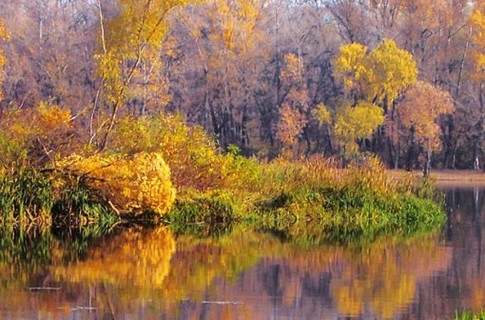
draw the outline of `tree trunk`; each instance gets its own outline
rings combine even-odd
[[[479,115],[479,119],[477,123],[477,137],[475,142],[474,151],[474,155],[473,170],[480,170],[480,166],[479,159],[483,152],[482,148],[484,131],[484,119],[485,115],[484,113],[485,109],[484,92],[483,83],[481,83],[479,90],[479,109],[480,113]]]
[[[426,152],[426,161],[425,163],[423,172],[425,177],[428,177],[430,173],[431,169],[431,153],[428,149]]]

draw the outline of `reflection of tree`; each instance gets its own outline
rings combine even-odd
[[[456,250],[453,256],[453,266],[447,273],[445,278],[441,280],[440,285],[447,298],[453,302],[446,304],[447,314],[453,314],[453,306],[459,305],[461,308],[472,309],[479,311],[485,307],[485,258],[484,254],[485,238],[485,198],[484,189],[475,187],[468,189],[449,189],[446,193],[446,198],[449,205],[449,224],[451,227],[447,229],[447,239]],[[428,292],[425,300],[430,300]]]
[[[240,273],[256,263],[261,254],[261,237],[255,233],[249,232],[245,228],[237,227],[230,235],[224,236],[218,239],[199,239],[191,237],[182,237],[177,240],[177,250],[172,260],[171,271],[166,280],[164,287],[164,296],[172,298],[177,298],[181,299],[190,296],[195,300],[202,299],[201,293],[215,280],[219,278],[224,278],[230,281],[236,280]]]
[[[295,250],[288,258],[291,264],[291,269],[299,270],[298,274],[309,273],[314,279],[322,276],[322,271],[331,274],[332,279],[329,285],[331,294],[340,313],[352,316],[361,316],[366,312],[370,312],[383,318],[390,318],[412,301],[416,293],[415,288],[418,281],[425,279],[437,271],[446,269],[449,263],[451,254],[449,248],[439,247],[434,237],[405,241],[381,240],[365,247],[353,249],[330,246],[322,248],[315,248],[305,253],[300,250]],[[283,282],[290,282],[293,280],[289,279]]]
[[[60,265],[53,268],[53,274],[58,279],[67,279],[74,283],[88,283],[92,284],[105,283],[121,285],[126,284],[137,286],[146,286],[161,287],[165,278],[169,274],[170,260],[175,249],[175,242],[169,230],[165,228],[158,228],[153,230],[145,230],[129,229],[111,238],[108,242],[102,243],[88,251],[86,259],[70,265]]]
[[[185,239],[183,248],[178,246],[179,252],[174,256],[170,275],[166,280],[166,286],[171,287],[171,292],[178,292],[180,298],[183,292],[195,301],[187,317],[195,317],[203,313],[209,318],[237,318],[242,314],[247,318],[279,318],[294,313],[299,318],[321,318],[323,313],[337,316],[363,316],[370,313],[379,318],[387,318],[395,316],[415,298],[418,283],[430,277],[436,272],[445,270],[450,262],[451,252],[450,248],[440,247],[434,236],[407,241],[386,239],[364,247],[346,248],[335,246],[308,246],[303,249],[300,245],[280,242],[273,238],[239,230],[224,238],[224,243],[217,242],[193,245]],[[237,305],[209,306],[199,300],[221,300],[227,302],[237,302]],[[238,276],[220,286],[209,285],[229,274]],[[247,269],[250,263],[243,263],[245,254],[251,262],[259,258],[260,262],[256,268]],[[186,257],[193,254],[198,257],[188,265],[183,266]],[[223,265],[238,271],[237,275],[223,270]],[[184,269],[192,270],[192,275]]]
[[[231,233],[215,238],[199,238],[191,236],[179,236],[176,243],[169,229],[140,230],[133,229],[97,240],[85,250],[82,258],[66,261],[59,244],[51,255],[54,265],[46,270],[44,276],[62,289],[57,292],[34,296],[21,289],[25,284],[11,286],[15,292],[9,295],[0,293],[0,305],[13,303],[21,309],[21,302],[29,301],[36,311],[55,317],[74,308],[92,306],[97,308],[95,313],[99,318],[135,314],[142,311],[144,318],[196,318],[203,314],[208,319],[245,319],[291,317],[321,319],[323,314],[335,318],[343,316],[363,316],[370,313],[376,317],[392,317],[413,300],[418,282],[428,278],[434,272],[446,269],[450,258],[450,249],[438,246],[434,237],[411,240],[381,240],[370,245],[347,248],[339,246],[286,243],[268,234],[257,233],[242,226],[235,226]]]

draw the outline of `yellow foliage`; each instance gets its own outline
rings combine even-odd
[[[98,76],[102,77],[104,86],[107,91],[106,98],[109,102],[114,103],[119,99],[123,99],[124,97],[123,85],[122,72],[122,62],[115,52],[109,50],[106,54],[100,55],[96,55],[98,66],[97,68]]]
[[[279,109],[280,119],[277,125],[277,130],[276,135],[280,141],[287,145],[291,146],[296,143],[298,138],[307,122],[306,118],[299,111],[292,108],[287,104],[285,104]]]
[[[397,98],[401,91],[406,88],[417,80],[417,65],[410,53],[398,47],[394,41],[390,39],[385,39],[371,52],[367,54],[367,48],[361,44],[355,43],[349,44],[341,47],[340,52],[334,63],[335,68],[334,73],[336,77],[342,81],[346,89],[353,89],[360,95],[356,98],[364,98],[368,101],[376,101],[380,103],[386,103],[389,105]]]
[[[355,86],[360,79],[362,79],[367,69],[366,65],[367,48],[361,44],[357,43],[351,43],[340,48],[340,52],[334,62],[334,72],[338,79],[342,81],[347,89],[350,89]]]
[[[216,32],[210,34],[210,39],[216,44],[221,44],[226,51],[236,52],[240,55],[244,55],[254,49],[257,42],[255,40],[256,35],[254,31],[260,13],[257,0],[237,0],[233,1],[223,0],[212,1],[213,8],[211,11],[216,14],[215,24]]]
[[[5,25],[1,20],[0,23],[0,37],[1,39],[10,40],[11,38],[10,34],[7,29]]]
[[[469,21],[471,27],[473,31],[472,38],[472,42],[476,49],[472,53],[473,61],[475,65],[475,71],[472,75],[479,81],[483,81],[485,78],[485,55],[484,51],[485,35],[485,9],[483,5],[479,5],[477,4],[471,16]]]
[[[322,103],[319,103],[312,111],[312,116],[318,121],[319,125],[330,124],[332,120],[332,117],[326,105]]]
[[[417,65],[410,53],[398,47],[394,41],[389,39],[385,39],[369,54],[370,67],[368,73],[369,91],[367,95],[369,100],[376,98],[380,101],[386,100],[389,105],[398,97],[399,93],[417,80]]]
[[[73,127],[71,113],[69,109],[62,108],[56,105],[51,105],[43,101],[39,105],[32,109],[11,108],[3,110],[0,120],[0,133],[8,140],[9,150],[2,150],[4,157],[2,160],[8,162],[16,159],[9,159],[9,157],[18,157],[18,152],[29,152],[31,157],[31,162],[45,162],[38,159],[47,156],[53,158],[55,153],[62,152],[63,149],[69,142]]]
[[[341,145],[345,147],[347,153],[352,153],[357,151],[358,147],[355,142],[358,139],[369,138],[379,125],[383,124],[385,118],[384,117],[383,110],[374,104],[362,101],[354,107],[347,105],[337,111],[334,132]]]
[[[7,29],[2,21],[0,21],[0,40],[2,39],[6,40],[10,40],[10,35]],[[0,69],[2,69],[5,65],[7,61],[6,60],[3,50],[0,49]],[[3,72],[4,71],[0,70],[0,85],[2,84],[4,76],[3,77]],[[3,94],[0,89],[0,100],[4,99],[3,98]]]
[[[169,211],[175,199],[175,192],[170,177],[170,170],[160,153],[139,152],[132,156],[116,154],[109,155],[99,154],[86,158],[73,156],[59,163],[58,166],[63,170],[87,177],[90,187],[100,192],[104,198],[120,209],[136,215],[149,212],[163,215]]]

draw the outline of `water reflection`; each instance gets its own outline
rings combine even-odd
[[[202,237],[186,234],[175,234],[168,227],[116,230],[103,237],[83,237],[46,232],[24,234],[3,230],[0,242],[0,319],[287,319],[435,319],[452,318],[456,308],[479,309],[485,306],[484,247],[484,190],[447,190],[446,198],[451,216],[443,234],[422,235],[412,239],[382,238],[371,244],[346,246],[316,245],[311,241],[287,241],[270,233],[258,232],[239,224],[215,237]]]

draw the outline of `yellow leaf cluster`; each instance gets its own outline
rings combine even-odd
[[[398,97],[399,93],[417,80],[417,65],[410,53],[398,47],[394,41],[389,39],[385,39],[370,53],[369,58],[371,67],[369,70],[369,89],[368,98],[373,99],[376,97],[379,101],[384,101],[385,98],[390,105]]]
[[[470,18],[470,22],[469,22],[473,32],[472,37],[472,42],[475,48],[475,49],[472,53],[473,60],[475,64],[475,71],[472,75],[479,81],[483,81],[485,78],[485,45],[484,47],[485,39],[485,9],[482,4],[482,6],[478,6],[473,12]]]
[[[85,158],[75,155],[57,164],[63,170],[87,177],[90,187],[100,192],[106,200],[110,201],[116,208],[136,215],[149,212],[164,215],[169,211],[175,199],[175,190],[172,185],[170,170],[160,153],[152,152],[140,152],[132,156],[117,154],[98,154]]]
[[[3,110],[0,119],[0,134],[8,138],[11,150],[1,150],[4,157],[3,161],[11,161],[7,159],[11,156],[15,157],[15,154],[9,154],[14,149],[27,151],[33,154],[39,154],[53,156],[52,152],[59,152],[69,145],[73,128],[73,124],[71,120],[71,113],[69,109],[63,108],[56,105],[52,105],[45,102],[42,102],[33,109],[11,108]]]
[[[7,29],[5,25],[1,20],[0,23],[0,37],[1,39],[10,40],[11,38],[11,36]]]
[[[10,35],[6,27],[2,21],[0,21],[0,40],[2,39],[6,40],[10,40]],[[7,61],[4,54],[3,50],[0,49],[0,69],[2,69],[5,65]],[[3,81],[3,72],[4,71],[0,70],[0,86]],[[3,94],[0,89],[0,100],[4,99],[3,98]]]
[[[252,38],[255,36],[254,31],[258,18],[259,10],[257,1],[251,0],[238,0],[234,1],[222,0],[215,0],[213,3],[216,15],[217,13],[216,25],[219,30],[219,33],[214,33],[210,36],[214,43],[218,43],[222,44],[224,48],[230,51],[238,51],[239,54],[244,54],[253,49],[255,43]]]
[[[361,101],[354,107],[347,105],[338,110],[336,115],[334,132],[336,136],[342,145],[346,148],[348,152],[353,152],[357,151],[357,146],[354,142],[358,139],[369,138],[379,125],[383,124],[385,118],[383,112],[383,110],[376,105],[368,102]]]
[[[358,99],[363,98],[369,101],[376,101],[379,103],[386,103],[389,105],[397,98],[401,91],[406,88],[417,80],[417,65],[410,53],[398,47],[394,41],[390,39],[385,39],[373,50],[369,54],[367,47],[357,43],[348,44],[340,48],[340,52],[334,63],[334,75],[343,82],[344,86],[347,90],[355,90]]]
[[[103,84],[105,91],[105,99],[110,103],[117,103],[125,98],[126,92],[124,89],[122,61],[120,59],[114,51],[109,51],[105,54],[101,55],[96,55],[98,65],[96,71],[98,76],[103,79]]]
[[[322,103],[319,103],[312,111],[312,116],[318,121],[319,125],[330,124],[332,120],[332,117],[326,105]]]
[[[367,55],[367,48],[361,44],[357,43],[352,43],[341,47],[338,55],[334,62],[334,72],[337,78],[343,82],[346,89],[350,89],[356,86],[358,81],[363,78],[363,77],[366,72],[367,68],[365,64],[365,59]]]

